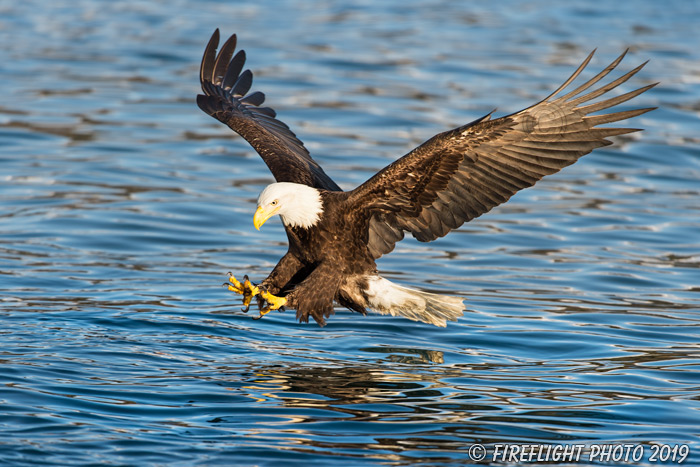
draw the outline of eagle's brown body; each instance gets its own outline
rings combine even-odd
[[[302,144],[285,124],[275,119],[275,111],[261,106],[265,97],[259,92],[247,94],[252,83],[251,71],[242,71],[245,59],[242,50],[234,56],[235,36],[230,37],[217,54],[218,29],[208,44],[202,63],[201,81],[204,94],[196,98],[200,108],[227,125],[246,139],[262,157],[278,182],[289,182],[319,190],[323,207],[315,224],[305,227],[285,224],[290,250],[262,283],[271,293],[285,296],[289,307],[296,309],[298,318],[306,322],[311,316],[321,325],[332,312],[334,302],[364,314],[368,308],[440,325],[461,315],[454,299],[394,286],[377,275],[375,260],[393,249],[407,231],[420,241],[431,241],[503,203],[519,190],[533,185],[544,176],[558,171],[596,148],[610,144],[607,137],[638,131],[632,128],[597,126],[637,116],[653,109],[648,108],[609,113],[599,112],[627,101],[654,86],[650,85],[608,99],[594,100],[625,82],[641,69],[642,65],[599,87],[594,87],[619,64],[624,54],[598,74],[568,93],[562,93],[579,75],[592,58],[592,53],[567,81],[546,99],[524,110],[493,120],[488,115],[469,124],[437,135],[388,166],[353,191],[343,192],[310,156]]]
[[[332,314],[334,301],[355,311],[366,313],[368,303],[362,292],[364,284],[363,275],[377,273],[375,262],[367,248],[367,236],[361,233],[367,231],[367,220],[358,215],[346,215],[353,212],[348,206],[348,194],[343,192],[321,191],[324,214],[317,225],[307,229],[300,227],[286,227],[289,244],[289,250],[262,284],[274,294],[284,294],[288,301],[287,306],[296,309],[299,320],[308,321],[310,315],[319,323]],[[343,248],[329,248],[329,245],[343,245]]]

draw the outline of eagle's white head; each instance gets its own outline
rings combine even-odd
[[[279,214],[282,221],[286,226],[309,228],[317,223],[323,211],[323,205],[320,192],[315,188],[300,184],[284,182],[270,184],[262,191],[258,199],[257,208],[254,218],[254,224],[257,230],[273,215]]]

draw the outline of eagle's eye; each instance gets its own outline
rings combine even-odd
[[[275,200],[271,202],[272,207],[273,206],[276,206],[278,204],[278,200]]]

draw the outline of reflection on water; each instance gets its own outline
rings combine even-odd
[[[603,440],[613,419],[619,428],[639,421],[628,405],[647,397],[638,392],[643,387],[634,385],[634,368],[646,363],[677,360],[680,355],[658,354],[623,360],[618,358],[611,366],[582,363],[565,368],[560,365],[546,363],[497,365],[487,364],[436,366],[426,369],[421,361],[406,361],[400,354],[412,353],[432,355],[415,349],[385,349],[389,361],[402,361],[403,365],[393,369],[362,365],[290,368],[279,365],[260,367],[243,387],[259,408],[273,406],[282,409],[251,434],[262,436],[269,435],[283,436],[297,450],[313,449],[315,453],[343,451],[345,455],[362,457],[369,448],[377,458],[405,462],[415,461],[417,455],[425,463],[445,461],[463,455],[472,443],[491,445],[497,443],[558,443],[588,441],[591,432],[600,432]],[[610,375],[609,385],[595,389],[578,375],[591,371]],[[212,421],[223,426],[240,424],[240,420],[222,417]],[[697,378],[681,370],[674,380]],[[653,425],[656,415],[648,414],[647,424]],[[671,397],[678,392],[669,386],[666,393]],[[382,428],[367,430],[367,424],[376,424]],[[615,378],[614,373],[621,373],[625,377]],[[664,397],[659,392],[653,397]]]
[[[3,103],[0,107],[0,363],[0,463],[11,465],[297,465],[451,465],[469,463],[471,444],[518,443],[685,443],[693,449],[683,465],[699,465],[700,314],[697,230],[700,168],[698,50],[694,41],[700,10],[690,1],[601,4],[539,1],[473,5],[442,1],[363,4],[276,2],[275,7],[181,0],[173,2],[89,2],[15,3],[1,7]],[[549,94],[596,45],[595,69],[631,46],[625,70],[651,59],[635,86],[662,81],[634,105],[660,107],[633,123],[647,130],[621,139],[437,242],[424,245],[408,238],[378,264],[384,276],[407,286],[466,297],[467,314],[444,330],[376,314],[364,318],[339,308],[326,328],[298,325],[292,313],[274,313],[254,322],[219,285],[229,270],[261,280],[287,248],[281,224],[272,222],[260,233],[251,226],[255,199],[272,177],[248,145],[195,108],[201,49],[216,26],[226,34],[236,32],[256,74],[255,85],[342,187],[350,189],[433,134],[469,121],[499,106],[498,116],[522,108]]]

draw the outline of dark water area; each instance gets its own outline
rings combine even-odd
[[[491,2],[305,2],[76,2],[1,2],[0,16],[0,465],[240,465],[455,465],[476,463],[472,445],[483,444],[491,460],[496,444],[591,445],[619,443],[643,446],[644,458],[633,462],[590,462],[585,455],[571,465],[672,465],[649,459],[655,445],[688,445],[690,453],[681,465],[700,465],[700,104],[700,5],[696,2]],[[624,107],[660,107],[630,123],[646,130],[619,139],[440,240],[426,245],[409,238],[378,263],[383,276],[405,286],[466,297],[467,314],[444,329],[387,316],[359,316],[339,307],[325,328],[295,323],[294,312],[272,313],[258,322],[240,311],[240,298],[220,288],[228,271],[262,280],[286,250],[286,238],[278,219],[257,232],[251,223],[257,195],[273,178],[249,145],[196,107],[199,60],[209,36],[218,26],[224,35],[237,33],[259,89],[335,181],[348,190],[431,136],[496,110],[499,116],[524,108],[552,92],[596,46],[588,78],[630,47],[621,70],[651,61],[620,93],[657,81],[661,84]]]

